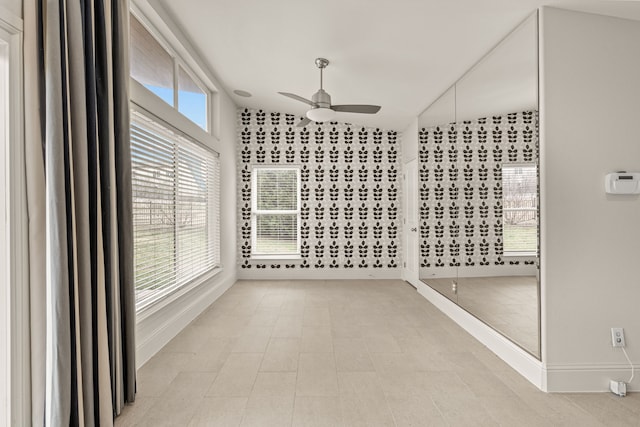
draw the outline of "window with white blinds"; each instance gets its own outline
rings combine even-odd
[[[300,212],[299,208],[300,200],[299,192],[300,182],[300,170],[296,167],[254,167],[252,173],[252,254],[256,256],[296,256],[300,254],[299,217]]]
[[[538,243],[538,188],[537,169],[536,165],[502,165],[503,214],[503,253],[508,256],[527,255],[536,255]]]
[[[136,303],[138,310],[188,284],[194,279],[220,266],[220,227],[219,223],[220,167],[218,154],[140,112],[133,111],[131,121],[132,179]]]

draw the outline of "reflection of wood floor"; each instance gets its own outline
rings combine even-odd
[[[539,356],[538,343],[538,294],[536,276],[503,276],[501,277],[486,277],[458,278],[458,295],[452,294],[452,278],[423,279],[423,281],[448,298],[454,300],[462,307],[515,342],[534,355]]]

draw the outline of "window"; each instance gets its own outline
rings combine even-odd
[[[135,16],[130,15],[130,74],[132,78],[207,132],[209,128],[209,91],[194,77],[180,60],[160,43]]]
[[[274,256],[296,257],[300,255],[299,220],[299,205],[300,169],[296,167],[254,167],[252,177],[252,253],[256,258]]]
[[[136,305],[139,309],[178,289],[203,274],[220,266],[219,191],[219,158],[213,151],[139,112],[133,111],[131,122],[132,179],[133,201]]]
[[[507,256],[525,256],[537,254],[538,230],[538,199],[537,170],[536,165],[503,165],[502,169],[503,205],[503,253]]]

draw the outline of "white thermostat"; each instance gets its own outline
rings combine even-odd
[[[613,194],[640,194],[640,173],[631,173],[620,171],[621,172],[610,173],[605,176],[605,185],[606,193]]]

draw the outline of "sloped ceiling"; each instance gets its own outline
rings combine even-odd
[[[370,0],[148,0],[153,6],[165,9],[188,38],[238,105],[303,115],[306,110],[305,105],[277,94],[278,91],[292,92],[308,98],[319,88],[319,74],[314,62],[315,57],[326,57],[331,63],[325,72],[324,87],[331,95],[334,104],[368,103],[382,105],[382,110],[374,116],[341,113],[338,120],[369,126],[401,130],[516,26],[540,6],[549,5],[640,20],[640,1],[444,0]],[[232,93],[237,88],[254,94],[251,98],[242,98]]]

